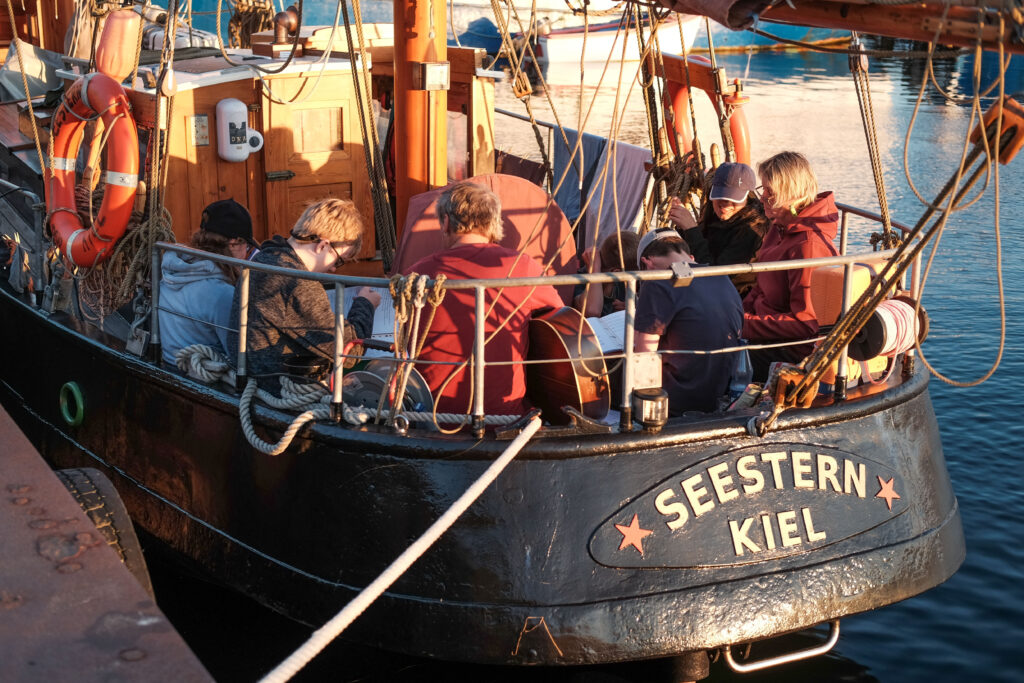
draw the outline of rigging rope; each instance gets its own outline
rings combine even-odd
[[[892,227],[886,192],[881,158],[870,90],[870,80],[868,72],[868,58],[863,53],[863,47],[858,37],[854,33],[854,39],[851,45],[849,63],[854,82],[861,115],[862,126],[864,131],[883,225],[883,232],[881,236],[873,235],[871,239],[873,246],[880,241],[882,249],[887,250],[895,247],[898,239]]]
[[[364,158],[370,180],[377,243],[380,249],[385,272],[390,271],[397,246],[397,234],[394,216],[391,211],[386,175],[375,122],[366,120],[372,97],[372,86],[366,62],[367,51],[363,29],[360,0],[352,0],[356,18],[360,71],[352,65],[351,72],[358,112],[357,116],[363,141]],[[347,45],[354,58],[351,24],[345,0],[338,0],[344,19]]]

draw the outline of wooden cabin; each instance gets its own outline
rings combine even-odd
[[[216,52],[192,59],[174,59],[177,90],[170,111],[164,203],[170,214],[176,240],[186,243],[198,226],[203,207],[214,201],[231,197],[248,207],[253,218],[254,236],[258,241],[275,234],[286,234],[307,203],[330,196],[354,200],[369,227],[358,261],[341,269],[350,274],[383,275],[373,228],[374,213],[358,112],[361,105],[370,123],[377,120],[369,103],[359,103],[354,91],[351,56],[341,28],[337,30],[330,60],[320,65],[311,60],[327,49],[331,27],[303,27],[299,39],[298,58],[280,73],[263,75],[262,81],[246,66],[233,65]],[[495,73],[482,71],[483,50],[450,47],[451,85],[448,94],[450,146],[463,151],[454,177],[465,177],[494,171],[493,101]],[[0,160],[0,175],[42,188],[42,174],[25,103],[0,104],[0,130],[17,135],[14,118],[21,117],[21,139],[9,141],[19,158]],[[248,110],[248,128],[263,136],[263,146],[242,161],[226,161],[218,152],[217,103],[229,98],[238,99]],[[373,98],[387,103],[394,84],[393,45],[390,25],[365,25],[367,59],[371,65]],[[158,122],[155,66],[142,66],[134,89],[126,87],[142,146],[145,150]],[[54,22],[41,24],[34,4],[16,16],[19,35],[50,49],[62,50],[65,26]],[[268,32],[253,35],[254,55],[231,54],[236,65],[250,60],[272,70],[281,64],[280,52]],[[12,32],[3,12],[0,33],[9,45]],[[84,68],[71,66],[63,75],[69,85]],[[67,9],[68,23],[74,3],[59,0]],[[48,124],[46,111],[36,121]],[[45,130],[40,130],[45,155]]]

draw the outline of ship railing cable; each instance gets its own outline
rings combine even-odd
[[[541,427],[540,417],[534,415],[519,434],[498,458],[494,460],[473,484],[408,548],[372,582],[365,588],[334,617],[318,630],[297,650],[262,679],[261,683],[280,683],[290,679],[339,635],[419,559],[493,483],[502,472]]]
[[[488,338],[483,333],[485,317],[482,292],[486,289],[513,287],[535,287],[543,284],[562,285],[585,283],[623,282],[631,289],[640,281],[670,279],[674,275],[668,271],[598,273],[585,275],[566,275],[506,278],[501,280],[449,280],[442,282],[425,280],[421,277],[410,278],[401,284],[401,290],[424,293],[430,285],[433,289],[427,301],[433,309],[441,303],[441,298],[447,289],[473,289],[479,302],[474,325],[480,342],[490,341],[497,332],[497,328]],[[300,273],[292,269],[259,264],[201,251],[177,244],[159,243],[157,249],[196,256],[242,268],[246,271],[256,270],[333,284],[381,286],[381,278],[344,276],[322,273]],[[427,413],[401,412],[409,422],[428,422],[459,425],[470,424],[476,429],[482,429],[484,424],[508,424],[519,416],[492,416],[483,414],[482,406],[483,386],[483,363],[473,363],[472,412],[464,415],[436,413],[436,407]],[[853,264],[864,258],[865,254],[848,255],[791,261],[702,267],[691,270],[693,277],[700,277],[785,270],[820,266]],[[428,362],[418,359],[429,326],[420,322],[418,331],[414,320],[412,330],[418,337],[414,356],[407,358],[396,357],[397,362],[408,364]],[[476,358],[482,358],[483,343],[475,343],[472,358],[456,366],[456,371],[462,371]],[[626,320],[624,332],[625,343],[624,354],[628,358],[632,352],[631,323]],[[197,364],[208,369],[208,363],[189,359],[181,365],[186,372]],[[871,253],[874,258],[891,258],[896,251]],[[633,389],[628,376],[624,381],[624,396]],[[246,337],[244,325],[239,331],[240,345]],[[153,330],[159,330],[159,322],[154,315]],[[242,367],[243,347],[240,353],[239,368]],[[405,333],[405,340],[417,338]],[[320,412],[307,419],[319,419]],[[163,308],[157,305],[154,314]],[[263,397],[253,389],[253,395]],[[436,391],[443,394],[443,386]],[[516,309],[522,306],[521,300]]]

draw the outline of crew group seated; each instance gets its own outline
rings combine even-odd
[[[318,282],[253,270],[250,277],[246,367],[248,376],[268,376],[260,387],[276,390],[284,362],[288,357],[310,355],[333,361],[335,346],[334,332],[335,318],[325,288]],[[352,201],[331,198],[319,201],[306,208],[293,227],[288,238],[276,236],[262,244],[253,262],[320,273],[331,272],[359,252],[364,228],[363,220]],[[374,310],[380,301],[379,295],[370,288],[360,288],[346,317],[343,343],[369,336],[372,331]],[[228,336],[228,349],[230,361],[237,367],[240,290],[236,287],[231,308],[231,331]],[[356,358],[345,360],[345,368],[354,365]],[[356,348],[349,352],[358,355],[362,349]]]
[[[541,265],[530,257],[497,244],[502,238],[501,205],[497,196],[485,187],[469,182],[460,182],[450,187],[438,198],[436,207],[443,243],[442,250],[415,263],[407,270],[434,278],[442,274],[451,279],[532,277],[544,274]],[[484,410],[489,415],[521,414],[525,412],[526,379],[522,361],[526,358],[529,319],[534,312],[564,306],[554,287],[544,285],[539,287],[488,288],[485,293],[486,360]],[[438,413],[468,414],[472,407],[472,372],[466,360],[472,356],[474,341],[474,291],[469,289],[448,290],[429,327],[419,360],[441,362],[416,365],[431,389]],[[511,364],[496,365],[489,363],[515,361]]]
[[[172,252],[164,252],[161,260],[160,303],[167,315],[161,316],[162,360],[174,366],[176,352],[192,344],[204,344],[228,354],[228,327],[230,323],[231,303],[238,274],[237,269],[199,257],[182,256]],[[189,246],[219,255],[244,258],[250,245],[254,245],[250,213],[232,198],[209,204],[203,211],[199,231],[192,236]]]
[[[639,294],[636,313],[634,350],[639,352],[697,350],[715,350],[739,345],[743,316],[742,302],[734,286],[726,275],[693,279],[687,287],[674,287],[670,280],[643,281]],[[662,355],[662,388],[668,393],[670,414],[676,416],[688,410],[711,412],[717,408],[718,398],[725,395],[739,355],[735,353],[708,354],[666,353]],[[679,262],[693,262],[685,242],[673,228],[660,228],[647,233],[639,242],[637,264],[640,270],[664,270]]]
[[[832,192],[818,192],[817,180],[806,158],[797,152],[782,152],[763,161],[758,165],[765,211],[772,223],[757,257],[758,262],[780,261],[832,256],[838,254],[832,242],[837,234],[839,215]],[[818,332],[818,324],[811,298],[812,268],[757,273],[756,284],[743,300],[743,337],[753,344],[812,339]],[[754,381],[766,381],[772,361],[798,363],[812,351],[813,344],[809,341],[803,344],[765,349],[755,349],[750,352]]]
[[[683,206],[676,204],[669,214],[677,228],[659,228],[642,236],[622,231],[608,236],[594,254],[590,272],[627,270],[635,263],[640,270],[669,269],[677,262],[739,263],[756,257],[761,262],[833,256],[839,217],[831,191],[818,194],[817,182],[804,156],[785,151],[759,163],[764,211],[771,223],[766,232],[750,166],[734,163],[721,165],[711,181],[711,209],[699,224]],[[724,276],[694,278],[687,287],[674,287],[670,280],[645,281],[638,290],[634,351],[662,353],[662,380],[673,416],[691,410],[714,411],[727,390],[739,353],[691,353],[739,346],[744,338],[755,344],[812,339],[819,328],[810,296],[811,268],[759,273],[752,288],[741,301],[734,282]],[[253,270],[250,280],[247,375],[269,377],[263,384],[273,390],[287,357],[309,355],[334,360],[334,314],[322,284]],[[533,258],[497,244],[503,237],[500,199],[487,187],[463,180],[442,192],[435,205],[443,248],[405,269],[431,278],[492,279],[541,276],[544,268]],[[536,313],[564,306],[553,286],[486,288],[485,292],[485,414],[520,415],[527,411],[525,367],[529,320]],[[240,291],[234,290],[229,317],[223,313],[236,273],[206,261],[182,259],[170,253],[164,255],[163,306],[216,326],[170,317],[164,318],[164,358],[172,363],[175,350],[196,341],[222,347],[237,366]],[[473,406],[474,291],[449,288],[425,332],[417,367],[433,394],[437,413],[468,414]],[[365,226],[353,202],[329,198],[308,206],[286,238],[276,236],[263,244],[254,262],[316,272],[331,272],[358,252]],[[252,243],[249,213],[231,199],[209,206],[193,244],[209,251],[242,256]],[[623,309],[625,288],[618,285],[577,287],[573,303],[589,318]],[[371,335],[379,294],[364,286],[346,312],[343,343]],[[800,362],[812,349],[811,341],[796,345],[750,351],[754,381],[764,381],[772,361]],[[694,241],[702,258],[694,258],[678,228]],[[225,336],[220,328],[226,322],[232,331]]]

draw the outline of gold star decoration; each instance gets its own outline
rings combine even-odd
[[[880,490],[875,497],[884,499],[889,510],[892,511],[892,500],[902,498],[894,491],[894,476],[887,481],[883,480],[881,476],[876,475],[880,486]]]
[[[638,519],[638,515],[634,514],[632,519],[629,525],[615,524],[616,529],[624,536],[618,550],[622,550],[629,546],[633,546],[643,557],[642,539],[651,534],[653,530],[642,529],[639,524]]]

